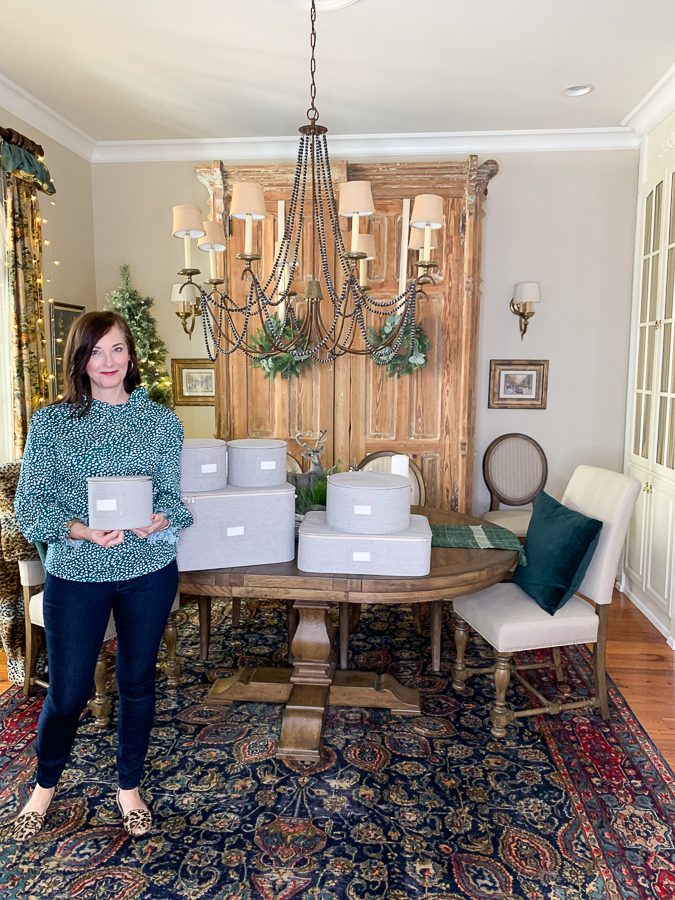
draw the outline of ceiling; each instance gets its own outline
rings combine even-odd
[[[317,14],[317,106],[332,135],[596,128],[618,125],[675,63],[675,3],[668,0],[426,0],[361,0],[345,8]],[[108,3],[85,0],[34,0],[29,4],[3,3],[0,73],[96,141],[148,141],[205,138],[247,138],[293,134],[302,125],[309,102],[309,13],[274,0],[202,0],[190,4],[177,0],[118,0]],[[563,97],[562,88],[590,81],[596,89],[585,97]]]

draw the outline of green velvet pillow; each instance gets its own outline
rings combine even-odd
[[[536,500],[527,533],[525,547],[527,566],[517,566],[512,579],[522,590],[534,599],[541,608],[552,615],[570,599],[580,586],[596,548],[603,523],[566,507],[541,490]]]

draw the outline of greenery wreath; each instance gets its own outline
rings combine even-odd
[[[251,367],[264,369],[264,378],[272,380],[279,374],[284,378],[289,380],[294,377],[299,377],[303,366],[310,367],[310,360],[307,355],[301,353],[277,353],[273,355],[256,359],[251,359]],[[251,345],[255,351],[263,353],[273,351],[274,345],[263,328],[257,330],[251,339]],[[273,313],[270,317],[269,329],[277,335],[281,328],[281,322],[277,313]],[[291,340],[293,336],[290,320],[288,317],[282,336],[285,341]],[[302,327],[302,320],[298,320],[298,327]]]
[[[421,324],[416,324],[412,341],[411,340],[411,325],[407,326],[404,331],[402,342],[396,354],[391,347],[385,347],[375,352],[373,358],[377,365],[386,366],[388,377],[395,377],[400,378],[405,375],[409,375],[417,369],[424,368],[427,363],[427,355],[431,347],[431,343]],[[390,315],[379,329],[369,328],[369,338],[372,345],[378,347],[398,325],[401,319],[401,315]]]
[[[431,343],[422,326],[417,323],[412,343],[410,339],[410,325],[405,329],[401,345],[397,354],[389,347],[383,347],[374,353],[373,358],[377,365],[386,367],[388,376],[400,378],[426,366],[428,353],[431,348]],[[310,368],[311,362],[308,355],[301,352],[294,353],[278,353],[250,361],[252,367],[264,369],[264,378],[272,380],[279,374],[289,381],[300,376],[303,366]],[[390,315],[378,329],[369,326],[369,340],[376,349],[400,323],[400,315]],[[266,353],[274,351],[274,345],[263,328],[257,330],[251,339],[251,345],[255,352]],[[269,328],[277,334],[282,327],[277,312],[270,316]],[[284,341],[292,340],[293,332],[288,318],[283,333]],[[302,320],[298,320],[298,327],[302,328]]]

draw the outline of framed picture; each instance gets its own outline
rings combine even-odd
[[[63,394],[64,384],[63,356],[69,331],[74,321],[85,312],[85,307],[58,302],[49,303],[49,334],[48,338],[50,374],[54,376],[50,381],[50,399],[53,403]]]
[[[215,377],[214,364],[207,359],[175,359],[171,359],[174,405],[215,406]]]
[[[548,360],[490,360],[490,371],[488,408],[499,409],[545,409],[547,398]]]

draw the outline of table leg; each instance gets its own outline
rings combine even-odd
[[[289,665],[293,665],[294,659],[291,649],[292,644],[298,624],[298,614],[294,607],[294,600],[290,599],[286,599],[287,617],[287,638],[288,652],[287,657]]]
[[[345,671],[348,667],[348,651],[350,628],[350,605],[346,602],[339,602],[339,635],[340,657],[340,669]]]
[[[200,660],[208,660],[211,626],[211,607],[212,597],[199,595],[198,600],[199,626]]]
[[[439,600],[431,602],[431,625],[430,629],[431,639],[431,668],[434,673],[439,673],[441,666],[441,637],[444,600]]]
[[[324,726],[334,665],[331,661],[331,641],[327,620],[329,604],[323,601],[299,600],[294,603],[299,619],[292,645],[294,664],[290,680],[293,686],[283,716],[281,736],[276,757],[315,761],[320,759]]]

